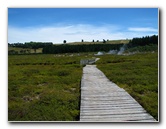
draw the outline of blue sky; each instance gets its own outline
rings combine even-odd
[[[8,43],[20,42],[22,43],[32,41],[40,41],[45,42],[62,43],[64,39],[68,42],[82,41],[80,40],[83,39],[86,41],[98,40],[107,39],[113,40],[118,39],[126,39],[126,38],[130,39],[134,37],[140,37],[150,35],[158,34],[158,8],[8,8]]]

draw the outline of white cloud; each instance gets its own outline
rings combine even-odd
[[[32,41],[50,42],[57,43],[62,43],[64,39],[65,40],[68,42],[82,41],[80,40],[82,39],[85,41],[99,40],[108,39],[124,39],[128,38],[129,39],[135,37],[139,37],[148,35],[150,33],[145,33],[147,30],[152,32],[156,32],[152,29],[154,28],[130,28],[127,30],[122,29],[120,26],[112,25],[95,26],[86,24],[75,24],[77,25],[49,26],[45,27],[27,28],[18,28],[9,26],[8,29],[8,41],[9,43],[22,42],[22,43]],[[143,33],[141,31],[142,29]]]
[[[127,29],[130,31],[134,31],[141,32],[158,32],[158,30],[154,28],[148,27],[132,27]]]

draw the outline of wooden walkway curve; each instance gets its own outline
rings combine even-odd
[[[123,122],[127,121],[144,122],[152,122],[156,121],[151,115],[147,113],[145,109],[134,99],[123,89],[119,87],[114,83],[107,79],[105,75],[98,69],[97,70],[96,65],[86,65],[83,69],[83,74],[81,84],[81,98],[80,117],[80,121],[89,122],[94,122],[98,121],[105,122]]]

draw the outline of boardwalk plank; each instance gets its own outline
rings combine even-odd
[[[145,109],[133,98],[123,89],[119,87],[114,83],[107,79],[105,75],[98,69],[97,69],[95,65],[87,65],[87,66],[83,68],[83,74],[81,84],[81,98],[80,117],[80,121],[91,121],[96,122],[94,121],[119,122],[131,121],[142,122],[152,122],[156,121],[151,115],[147,113]]]

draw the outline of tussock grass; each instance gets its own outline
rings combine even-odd
[[[81,53],[80,55],[76,54],[62,54],[52,55],[50,54],[46,55],[42,54],[36,55],[9,55],[8,58],[8,120],[11,121],[75,121],[79,120],[80,104],[80,82],[82,75],[82,67],[84,67],[80,65],[80,60],[84,58],[90,58],[94,57],[93,53]],[[140,53],[132,55],[125,56],[121,55],[109,55],[97,56],[101,59],[97,63],[97,67],[104,72],[109,79],[117,84],[121,87],[125,89],[130,94],[156,119],[158,119],[158,53],[156,52],[152,53]]]
[[[121,55],[109,55],[101,56],[101,58],[97,63],[97,67],[104,72],[105,75],[112,81],[118,85],[123,88],[139,102],[154,118],[158,120],[158,53],[156,52],[152,53],[148,52],[150,53],[143,53],[125,56]]]
[[[73,57],[67,57],[63,56],[59,57],[54,55],[9,55],[9,59],[8,74],[8,120],[11,121],[75,121],[79,120],[80,90],[80,82],[82,75],[82,68],[79,64],[81,57],[77,56]]]

